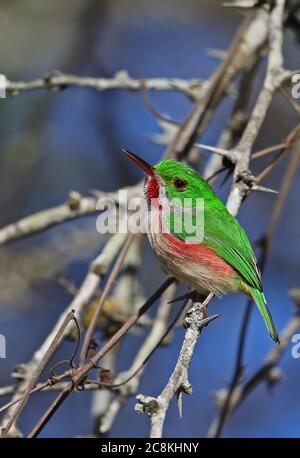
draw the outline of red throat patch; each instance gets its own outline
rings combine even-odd
[[[157,180],[155,177],[151,177],[150,179],[149,177],[145,185],[145,191],[146,195],[149,200],[153,199],[157,199],[159,196],[159,185]]]

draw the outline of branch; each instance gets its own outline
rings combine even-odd
[[[162,437],[164,421],[170,403],[174,396],[178,396],[181,410],[181,399],[182,393],[192,394],[192,388],[188,378],[188,373],[196,344],[203,328],[219,316],[216,315],[206,318],[205,313],[206,306],[213,295],[210,294],[203,304],[195,302],[187,313],[184,321],[184,325],[186,329],[184,340],[176,365],[165,387],[160,395],[156,398],[152,398],[148,396],[140,395],[137,396],[138,404],[135,406],[137,411],[146,413],[151,418],[151,430],[150,437],[154,438],[158,438]]]
[[[119,393],[112,402],[103,416],[101,420],[100,431],[103,434],[108,432],[121,408],[129,397],[134,396],[137,392],[141,379],[146,367],[146,363],[149,359],[150,356],[157,347],[168,326],[168,322],[173,306],[172,299],[173,301],[176,289],[176,285],[174,282],[164,293],[161,298],[156,317],[150,332],[144,342],[139,349],[130,368],[127,370],[119,374],[114,380],[114,384],[118,384],[126,381],[128,382],[120,386]]]
[[[92,397],[91,408],[91,412],[94,423],[94,434],[97,438],[102,436],[102,431],[101,427],[109,409],[114,401],[113,396],[114,396],[112,390],[104,389],[99,389],[99,386],[93,393]],[[117,344],[102,360],[101,366],[109,370],[112,375],[116,369],[117,362],[119,351],[119,347]],[[89,385],[85,385],[85,389],[89,387]]]
[[[248,189],[247,183],[241,178],[248,172],[252,148],[265,118],[273,97],[274,93],[281,85],[285,77],[285,73],[283,69],[282,44],[283,38],[282,34],[284,9],[285,0],[277,0],[275,5],[270,14],[269,34],[268,35],[269,51],[267,71],[263,86],[242,136],[238,144],[234,149],[237,159],[234,174],[234,178],[235,182],[230,193],[227,205],[229,211],[235,216]]]
[[[43,231],[49,228],[67,221],[94,214],[98,212],[97,205],[98,200],[103,197],[115,200],[116,203],[121,204],[119,201],[119,197],[123,191],[126,191],[129,199],[134,196],[139,195],[141,187],[139,184],[111,193],[105,193],[97,190],[97,196],[93,197],[82,197],[79,193],[74,191],[70,192],[68,201],[58,206],[43,210],[22,219],[14,223],[8,225],[0,229],[0,245]]]
[[[110,274],[100,298],[90,323],[89,323],[83,343],[80,355],[80,364],[83,365],[88,352],[89,345],[94,333],[99,315],[106,300],[122,267],[124,261],[130,247],[134,239],[135,234],[130,234],[127,238],[119,254],[115,264]]]
[[[26,236],[31,235],[66,221],[95,213],[97,200],[95,197],[82,197],[79,193],[71,192],[67,202],[52,208],[43,210],[39,212],[24,218],[15,223],[6,226],[0,229],[0,245]]]
[[[131,91],[150,90],[161,90],[165,91],[174,90],[182,92],[190,97],[195,98],[199,89],[203,84],[202,80],[196,79],[162,78],[144,78],[137,79],[130,77],[127,71],[119,71],[111,78],[82,77],[73,75],[64,74],[56,71],[53,74],[47,75],[43,78],[36,79],[25,82],[16,82],[6,79],[6,89],[9,94],[15,96],[22,92],[43,89],[55,91],[73,87],[90,88],[99,91],[121,89],[126,89]]]

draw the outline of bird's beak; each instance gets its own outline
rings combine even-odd
[[[126,154],[129,158],[130,159],[143,170],[145,171],[147,175],[153,176],[154,174],[154,170],[152,166],[144,160],[132,152],[126,149],[122,149],[122,152]]]

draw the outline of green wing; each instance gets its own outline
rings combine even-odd
[[[261,277],[256,264],[256,259],[246,233],[233,216],[228,211],[224,204],[214,194],[214,205],[210,205],[205,201],[204,218],[204,230],[198,233],[202,235],[193,234],[193,243],[198,242],[208,246],[214,250],[221,258],[233,267],[241,276],[249,286],[262,291]],[[171,233],[182,240],[189,241],[189,237],[192,232],[190,227],[185,227],[179,231],[176,230],[176,221],[181,221],[182,216],[175,211],[169,214],[168,225]],[[196,226],[196,215],[193,215],[192,221],[194,229]]]
[[[261,276],[256,263],[256,259],[251,246],[247,235],[237,221],[228,211],[225,207],[214,208],[206,207],[204,214],[204,239],[202,243],[210,247],[224,260],[238,271],[245,280],[249,286],[256,288],[262,292]]]

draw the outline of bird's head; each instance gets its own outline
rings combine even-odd
[[[205,180],[202,179],[196,171],[184,163],[172,160],[164,160],[153,166],[149,164],[144,160],[135,154],[125,149],[122,151],[137,165],[146,172],[145,193],[148,201],[158,198],[163,195],[169,199],[174,199],[176,198],[183,202],[186,199],[202,198],[212,200],[215,196],[215,195],[212,189]]]

